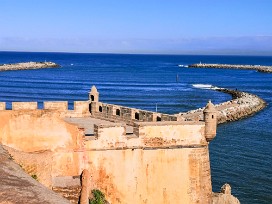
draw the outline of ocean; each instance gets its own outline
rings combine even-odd
[[[272,65],[272,57],[266,56],[234,56],[180,55],[140,55],[118,54],[91,54],[57,53],[4,52],[0,52],[0,64],[34,61],[52,61],[61,65],[61,69],[46,69],[0,72],[0,101],[6,102],[9,110],[13,101],[37,101],[41,109],[43,101],[69,101],[69,108],[72,108],[73,101],[80,100],[87,100],[91,86],[95,84],[100,94],[100,101],[148,110],[161,112],[171,114],[204,107],[209,99],[214,103],[218,103],[231,99],[229,95],[211,90],[196,88],[205,85],[211,85],[250,92],[264,99],[268,104],[267,108],[253,116],[239,121],[219,125],[216,138],[209,144],[213,191],[217,192],[224,183],[229,183],[232,188],[232,193],[237,196],[241,203],[250,204],[272,204],[272,106],[272,75],[249,70],[211,69],[191,69],[177,65],[186,65],[199,62],[206,63],[246,64],[261,65]]]

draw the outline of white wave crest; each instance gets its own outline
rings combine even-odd
[[[188,65],[185,65],[179,64],[178,67],[186,67],[187,69]]]
[[[196,88],[205,89],[213,89],[218,88],[214,86],[209,84],[193,84],[192,86]]]

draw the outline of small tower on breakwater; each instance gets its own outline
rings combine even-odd
[[[96,87],[94,86],[92,86],[91,91],[89,93],[89,100],[90,104],[89,105],[89,109],[90,113],[94,114],[96,111],[98,107],[99,97],[99,92],[98,92]]]
[[[216,134],[217,124],[217,110],[215,108],[214,104],[213,104],[210,99],[206,106],[203,112],[204,113],[205,129],[205,136],[207,141],[209,142],[214,138]]]

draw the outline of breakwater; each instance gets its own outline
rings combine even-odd
[[[219,68],[228,69],[243,69],[256,70],[260,72],[271,73],[272,73],[272,66],[268,66],[254,65],[243,65],[225,64],[213,64],[199,63],[197,64],[192,64],[187,66],[190,68],[216,68],[221,69]]]
[[[47,68],[57,68],[61,66],[53,62],[26,62],[24,63],[6,64],[1,64],[0,67],[0,71],[18,70],[36,69]]]
[[[217,119],[218,124],[219,124],[231,121],[235,121],[240,119],[245,118],[258,112],[266,107],[266,103],[264,100],[257,96],[249,93],[236,90],[232,90],[224,88],[212,87],[210,89],[221,92],[229,94],[232,96],[232,100],[228,101],[215,105],[215,106],[218,111]],[[203,113],[204,107],[198,109],[189,111],[184,113],[180,113],[176,115],[182,116],[186,120],[203,120]]]

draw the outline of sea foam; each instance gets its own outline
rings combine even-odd
[[[205,89],[212,89],[217,88],[215,86],[208,84],[193,84],[192,86],[196,88]]]

